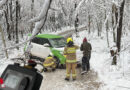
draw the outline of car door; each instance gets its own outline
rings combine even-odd
[[[34,43],[31,43],[32,47],[30,51],[31,55],[36,56],[42,58],[46,58],[48,56],[50,56],[48,55],[52,52],[51,51],[49,47],[45,47],[42,45]]]

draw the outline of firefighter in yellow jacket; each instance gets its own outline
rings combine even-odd
[[[64,49],[64,55],[66,55],[66,76],[65,80],[69,81],[71,73],[72,71],[72,76],[73,80],[76,80],[76,68],[77,64],[76,61],[77,63],[76,58],[76,49],[80,48],[79,47],[75,45],[74,44],[72,38],[68,38],[67,41],[67,45]]]
[[[55,57],[49,56],[46,58],[45,59],[44,63],[43,61],[44,71],[48,71],[50,68],[53,72],[55,70],[56,66],[56,60],[53,58]]]

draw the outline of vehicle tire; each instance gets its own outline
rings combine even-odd
[[[60,60],[56,57],[54,57],[56,60],[56,68],[63,69],[67,68],[66,67],[64,64],[60,64]]]
[[[60,64],[59,68],[61,69],[65,69],[66,67],[66,65],[64,64]]]
[[[59,68],[60,64],[59,66],[60,63],[60,60],[56,57],[54,57],[56,60],[56,68]]]

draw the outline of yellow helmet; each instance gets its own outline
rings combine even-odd
[[[72,38],[67,38],[67,43],[70,43],[68,42],[73,41]]]

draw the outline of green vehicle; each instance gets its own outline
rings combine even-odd
[[[28,49],[30,50],[26,50],[29,51],[31,59],[32,58],[36,57],[38,58],[42,58],[43,60],[50,55],[54,56],[56,58],[58,65],[64,65],[65,63],[66,58],[65,58],[63,54],[64,48],[66,44],[66,39],[63,37],[58,35],[50,34],[40,34],[38,35],[33,39],[32,40],[27,46],[30,47],[28,46],[32,47]],[[31,36],[31,34],[28,35]]]

